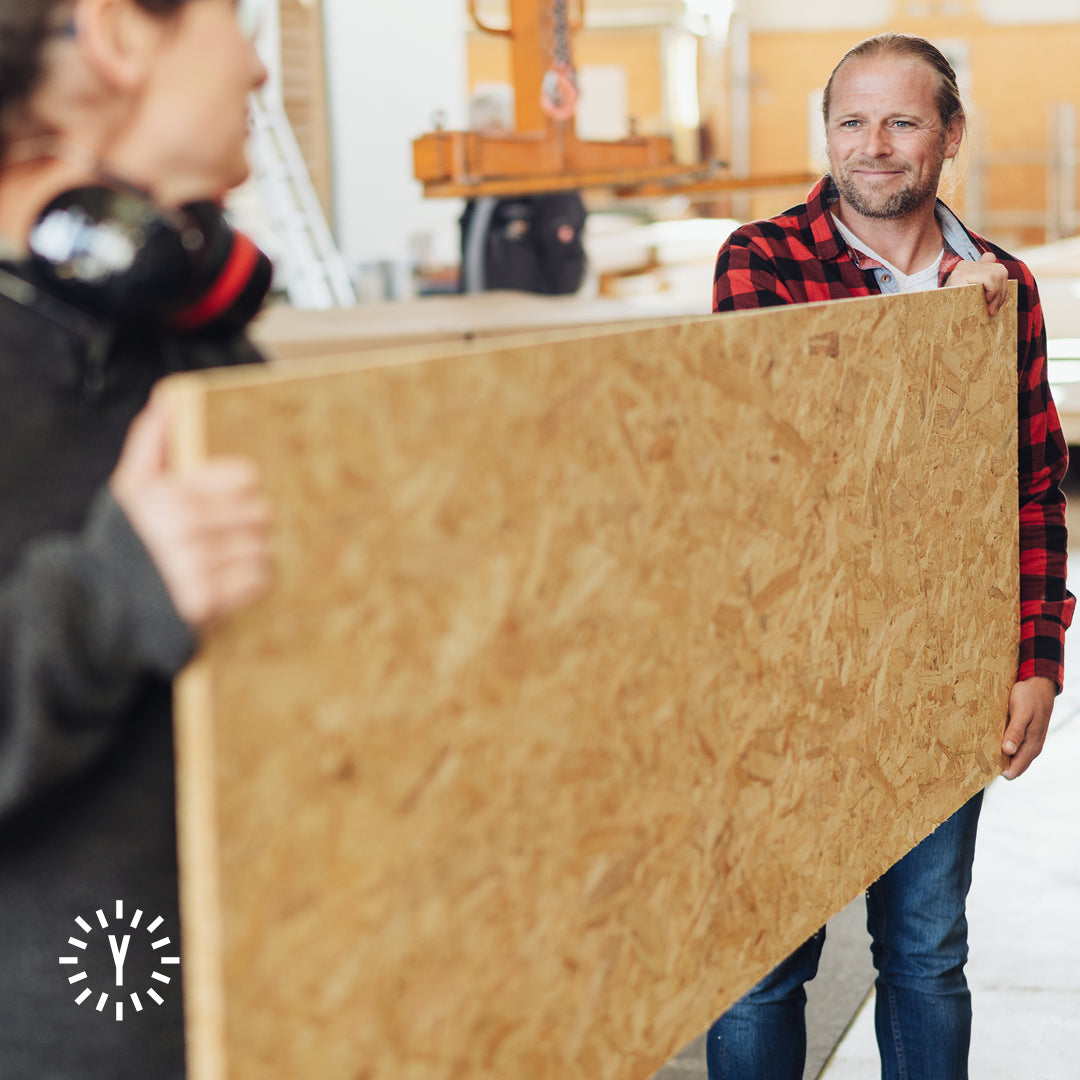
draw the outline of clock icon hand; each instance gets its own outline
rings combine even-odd
[[[108,938],[116,972],[116,984],[118,988],[123,986],[123,969],[131,939],[131,934],[123,936],[121,947],[117,947],[117,935],[110,934]]]

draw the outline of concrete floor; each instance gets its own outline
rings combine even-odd
[[[971,956],[967,970],[975,1009],[969,1080],[1077,1080],[1080,1076],[1080,738],[1080,638],[1071,637],[1066,650],[1066,685],[1056,704],[1046,749],[1027,774],[1011,784],[1001,778],[988,787],[982,815],[969,912]],[[872,972],[861,897],[831,922],[819,976],[808,988],[808,1057],[805,1080],[873,1080],[880,1075],[873,1023]],[[1064,487],[1070,503],[1071,588],[1080,593],[1080,450],[1074,450],[1075,465]],[[706,1080],[702,1035],[657,1073],[655,1080]]]

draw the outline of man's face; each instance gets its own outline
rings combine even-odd
[[[943,162],[957,153],[963,133],[963,120],[954,121],[947,129],[942,125],[935,99],[936,72],[919,59],[885,56],[845,63],[834,79],[827,125],[828,154],[831,172],[845,207],[866,218],[899,219],[919,210],[935,198]]]

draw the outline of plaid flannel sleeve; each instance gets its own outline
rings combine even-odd
[[[1021,634],[1018,680],[1044,675],[1061,687],[1063,682],[1064,635],[1073,617],[1075,598],[1066,590],[1067,537],[1064,495],[1059,487],[1068,466],[1068,453],[1048,384],[1045,328],[1036,284],[1028,268],[995,248],[998,258],[1009,265],[1010,276],[1018,278],[1018,430],[1019,466]]]

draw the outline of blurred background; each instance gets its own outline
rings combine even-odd
[[[887,29],[913,32],[932,39],[953,62],[967,103],[969,146],[952,180],[951,203],[966,223],[1011,250],[1070,237],[1078,231],[1077,106],[1080,96],[1080,3],[1069,0],[814,0],[585,0],[582,26],[572,37],[572,56],[580,93],[575,119],[580,138],[617,140],[630,134],[670,136],[679,162],[719,162],[732,177],[758,178],[822,168],[820,94],[834,62],[857,40]],[[511,39],[480,29],[470,16],[468,0],[273,0],[262,30],[262,48],[319,201],[362,299],[400,299],[450,287],[459,258],[457,226],[462,200],[426,197],[413,172],[412,140],[434,128],[467,128],[469,95],[500,86],[514,94]],[[786,188],[626,201],[603,187],[586,192],[593,282],[620,253],[610,236],[630,223],[604,221],[608,213],[638,222],[702,217],[745,219],[766,216],[800,200],[805,189],[797,184]],[[488,28],[509,28],[512,0],[474,0],[475,15]],[[570,18],[581,7],[569,0]]]

